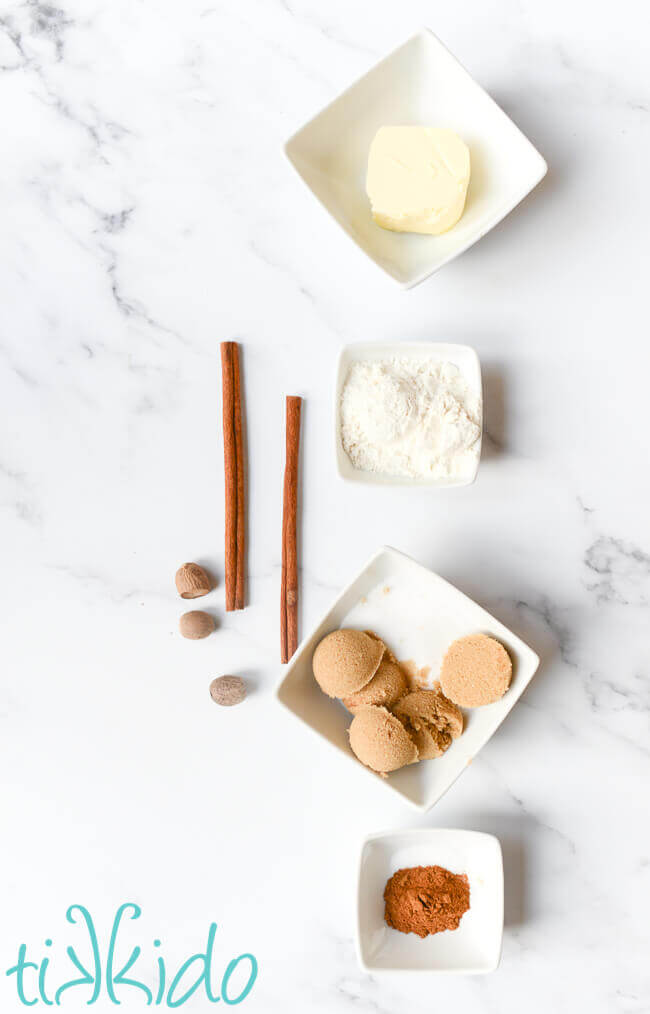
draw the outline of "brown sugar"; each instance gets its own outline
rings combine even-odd
[[[382,774],[393,771],[418,760],[418,751],[413,741],[401,722],[384,707],[374,706],[364,706],[357,711],[348,731],[351,749],[362,763],[373,770]]]
[[[442,662],[440,681],[444,695],[459,706],[471,708],[488,705],[499,700],[509,688],[512,676],[512,662],[504,646],[495,639],[482,634],[477,634],[465,637],[455,641],[451,644]]]
[[[446,930],[456,930],[463,915],[470,907],[470,888],[466,874],[455,874],[440,866],[418,867],[399,869],[388,881],[384,890],[385,910],[385,920],[388,926],[404,933],[415,933],[422,938]]]
[[[393,712],[400,720],[410,734],[418,749],[420,759],[429,759],[441,756],[455,738],[459,737],[463,730],[463,715],[459,708],[444,696],[438,684],[432,689],[421,689],[412,691],[397,702],[393,707]]]
[[[389,708],[407,693],[408,687],[406,677],[398,664],[384,657],[374,677],[363,687],[357,693],[343,699],[343,703],[348,710],[354,713],[362,707],[370,705],[383,706]]]
[[[313,655],[313,671],[315,679],[323,691],[330,697],[345,697],[356,693],[370,681],[376,673],[385,652],[385,646],[379,638],[355,629],[340,629],[332,632],[320,641]]]
[[[417,663],[412,659],[398,662],[406,675],[411,689],[424,689],[428,688],[428,680],[431,670],[431,666],[418,667]]]

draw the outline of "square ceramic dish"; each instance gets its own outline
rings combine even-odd
[[[480,414],[479,423],[482,438],[483,414],[482,384],[480,363],[476,352],[468,346],[448,343],[418,342],[402,343],[362,343],[349,345],[343,348],[339,356],[336,379],[334,415],[335,421],[335,449],[338,474],[345,480],[379,485],[447,487],[468,485],[475,481],[480,460],[480,445],[475,467],[462,476],[452,479],[411,479],[404,477],[393,477],[365,471],[355,468],[343,447],[341,434],[340,399],[350,365],[355,361],[372,361],[398,356],[404,358],[440,362],[452,362],[465,377],[471,389],[480,398]]]
[[[536,186],[548,170],[543,158],[510,119],[431,32],[424,29],[376,65],[297,132],[285,145],[286,156],[315,196],[357,245],[385,272],[407,289],[417,284],[479,240],[504,217]],[[368,149],[377,129],[384,125],[422,125],[450,128],[460,135],[470,148],[472,170],[465,212],[456,227],[438,237],[388,232],[374,223],[365,189]]]
[[[538,667],[539,659],[520,639],[473,601],[434,573],[400,552],[386,547],[377,552],[359,574],[342,592],[320,622],[302,643],[288,666],[277,691],[280,703],[328,743],[349,762],[350,770],[367,783],[371,778],[379,788],[396,792],[419,810],[426,811],[443,795],[494,733],[520,697]],[[351,752],[348,735],[351,716],[340,702],[327,697],[315,682],[312,670],[312,657],[318,642],[327,634],[341,626],[373,630],[384,640],[401,662],[412,661],[418,669],[430,667],[429,683],[437,677],[444,654],[452,640],[473,633],[482,632],[493,636],[504,644],[513,661],[513,676],[510,688],[501,700],[488,706],[465,711],[465,730],[441,757],[411,765],[394,772],[384,779],[362,765]]]
[[[498,840],[491,835],[473,831],[424,828],[371,835],[364,841],[361,851],[358,880],[357,949],[360,964],[366,972],[413,972],[479,974],[494,971],[500,962],[504,916],[504,886],[502,852]],[[470,890],[470,909],[463,915],[458,929],[439,933],[422,939],[414,934],[404,934],[388,927],[385,922],[383,893],[387,880],[400,868],[439,865],[455,873],[468,875]]]

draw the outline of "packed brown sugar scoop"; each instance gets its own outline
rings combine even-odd
[[[454,641],[450,646],[442,662],[440,681],[443,693],[456,704],[468,708],[486,706],[501,699],[509,688],[512,677],[512,660],[503,645],[495,639],[484,634],[473,634]]]

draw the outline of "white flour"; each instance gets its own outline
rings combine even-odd
[[[344,448],[356,468],[396,477],[427,478],[456,478],[473,471],[479,453],[481,402],[480,392],[471,390],[457,367],[451,363],[401,358],[354,362],[349,369],[341,397],[341,433]]]

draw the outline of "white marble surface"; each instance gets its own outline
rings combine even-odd
[[[201,946],[211,918],[218,922],[217,963],[249,949],[260,959],[260,977],[245,1005],[256,1011],[459,1012],[636,1012],[650,1010],[647,963],[650,536],[648,532],[648,161],[650,150],[646,4],[524,2],[443,4],[236,0],[61,0],[61,5],[5,0],[0,5],[2,116],[0,279],[2,437],[0,459],[3,576],[0,723],[3,792],[1,970],[14,962],[19,942],[63,950],[65,906],[83,902],[105,930],[118,903],[140,902],[142,946],[159,934],[172,963]],[[271,694],[277,682],[283,398],[287,392],[306,396],[302,575],[304,631],[378,544],[391,543],[435,568],[508,624],[543,657],[540,673],[497,735],[434,811],[420,819],[369,778],[363,795],[347,778],[348,766],[280,712]],[[399,292],[334,227],[283,161],[281,143],[301,122],[422,23],[431,26],[538,146],[550,165],[548,177],[530,199],[475,248],[413,292]],[[486,376],[487,436],[478,483],[464,490],[407,492],[342,485],[334,476],[330,398],[336,353],[349,340],[402,338],[465,341],[477,347]],[[359,972],[353,948],[354,883],[359,840],[374,829],[428,825],[480,828],[500,835],[506,859],[506,930],[500,971],[477,979],[373,979]],[[218,340],[243,341],[251,469],[250,609],[226,618],[223,608],[223,523]],[[219,618],[219,632],[200,644],[181,641],[172,573],[185,558],[208,562],[221,577],[207,603]],[[221,713],[206,694],[212,675],[240,671],[255,685],[247,706]],[[2,1010],[19,1009],[12,980],[1,974]],[[66,1006],[81,1010],[86,994],[79,990]],[[125,992],[125,1010],[143,1004]]]

